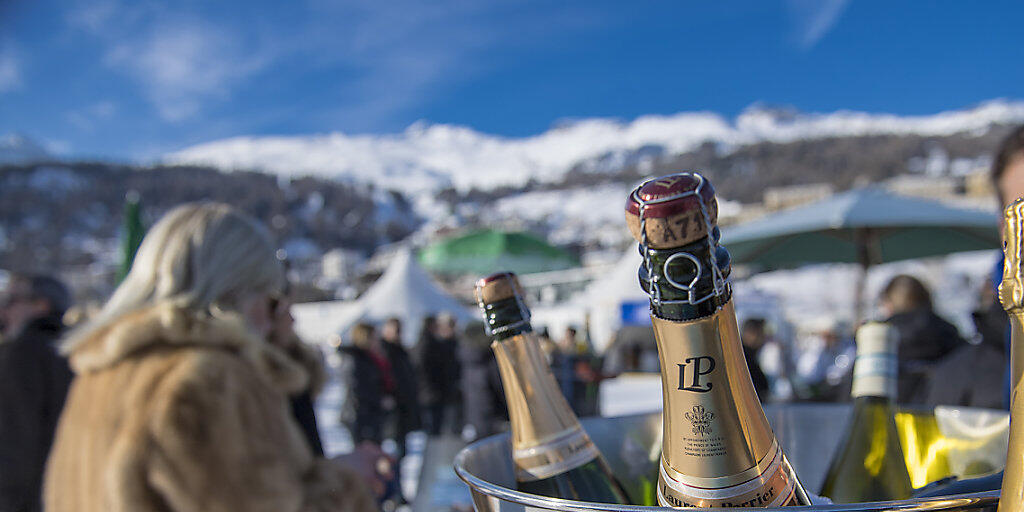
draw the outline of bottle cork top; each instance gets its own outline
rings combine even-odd
[[[689,244],[708,236],[708,227],[717,224],[718,208],[713,186],[698,173],[685,172],[647,180],[628,197],[626,205],[626,219],[630,232],[637,241],[643,242],[641,231],[641,213],[645,222],[648,247],[655,249],[669,249]]]
[[[898,371],[896,358],[898,347],[898,339],[896,330],[886,323],[874,322],[869,322],[860,327],[857,331],[856,336],[857,351],[854,366],[854,379],[851,393],[853,397],[863,396],[896,397]]]
[[[500,272],[480,279],[476,282],[475,293],[476,301],[481,305],[489,304],[508,299],[517,296],[522,296],[523,292],[516,275],[511,272]]]
[[[1024,216],[1024,198],[1019,198],[1004,210],[1004,255],[1003,278],[999,288],[999,295],[1000,301],[1006,311],[1018,311],[1024,309],[1024,269],[1022,265],[1024,261]]]

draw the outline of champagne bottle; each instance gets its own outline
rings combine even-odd
[[[836,503],[849,503],[903,499],[910,497],[912,487],[895,421],[895,408],[893,402],[896,392],[897,364],[896,357],[897,341],[894,330],[884,323],[867,323],[857,330],[857,357],[854,365],[852,393],[854,400],[853,413],[842,441],[834,455],[820,493]]]
[[[529,311],[526,307],[515,274],[499,273],[480,280],[476,286],[476,298],[484,314],[485,325],[497,360],[508,408],[512,434],[512,451],[518,489],[524,492],[558,498],[607,503],[628,504],[628,497],[610,470],[605,460],[582,427],[559,388],[531,327]]]
[[[1024,512],[1024,351],[1024,286],[1024,238],[1024,197],[1009,205],[1004,213],[1004,263],[1003,278],[999,288],[1000,301],[1009,316],[1011,331],[1011,380],[1010,429],[1007,460],[1002,483],[998,512]]]
[[[676,507],[768,507],[810,504],[809,499],[778,443],[758,400],[742,351],[729,283],[730,261],[728,252],[719,245],[720,232],[717,226],[718,205],[711,184],[698,173],[682,173],[647,181],[631,193],[626,203],[626,220],[631,233],[639,242],[644,261],[639,271],[641,286],[650,294],[651,316],[662,369],[664,432],[657,499],[661,505]]]

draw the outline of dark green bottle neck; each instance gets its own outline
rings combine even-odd
[[[532,331],[532,326],[529,320],[529,312],[519,299],[513,297],[492,303],[483,305],[484,321],[493,340],[500,341],[523,333]]]
[[[670,249],[646,249],[652,271],[648,271],[645,256],[645,264],[641,266],[639,273],[640,284],[645,291],[651,292],[651,276],[657,276],[657,289],[660,293],[660,303],[652,293],[651,304],[652,313],[661,318],[676,321],[687,321],[710,316],[731,299],[731,288],[727,280],[731,269],[729,253],[716,242],[710,246],[707,238],[687,245]],[[715,251],[715,261],[725,282],[724,287],[716,296],[712,268],[711,250]],[[690,286],[695,280],[693,298],[698,301],[702,298],[711,295],[709,299],[695,303],[689,303],[690,293],[673,285],[668,278],[679,284]],[[690,258],[681,256],[681,252],[687,254],[699,261],[701,270],[699,278],[696,274],[697,267]],[[641,255],[645,252],[641,246]],[[676,303],[667,302],[684,301]]]

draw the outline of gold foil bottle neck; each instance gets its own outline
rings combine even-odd
[[[559,388],[536,338],[530,333],[524,333],[499,341],[495,341],[492,345],[498,364],[507,403],[511,425],[513,455],[518,479],[522,481],[548,478],[587,463],[599,455],[597,449],[585,432]]]
[[[1022,238],[1024,234],[1024,197],[1015,201],[1004,210],[1004,255],[1003,278],[999,288],[999,298],[1005,310],[1009,312],[1018,311],[1024,311],[1024,269],[1021,264],[1024,260],[1024,242]]]
[[[659,503],[672,507],[777,506],[792,504],[797,495],[803,496],[803,490],[779,446],[754,390],[742,351],[732,301],[711,316],[690,321],[674,321],[652,316],[662,369],[664,412],[662,463],[658,489]]]
[[[1004,266],[1003,279],[999,288],[1000,301],[1009,315],[1011,331],[1011,399],[1010,410],[1011,420],[1007,459],[998,508],[998,512],[1024,512],[1024,274],[1022,252],[1024,248],[1024,197],[1007,207],[1004,213]]]

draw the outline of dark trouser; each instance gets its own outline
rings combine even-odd
[[[446,430],[446,424],[451,433],[460,434],[460,422],[457,417],[459,413],[457,402],[447,401],[442,400],[428,404],[425,411],[426,415],[426,424],[428,435],[435,436],[441,435],[442,431]]]

